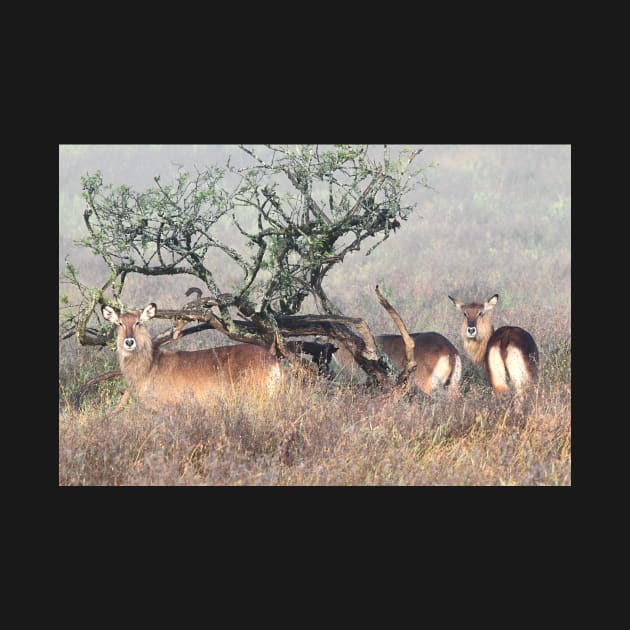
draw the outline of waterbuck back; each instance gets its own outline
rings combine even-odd
[[[533,338],[529,332],[520,327],[514,326],[506,326],[496,329],[489,341],[484,361],[493,389],[498,393],[508,391],[510,381],[517,391],[522,391],[525,386],[537,379],[538,373],[539,354],[537,346]]]

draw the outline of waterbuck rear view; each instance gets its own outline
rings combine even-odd
[[[429,396],[443,389],[451,394],[458,393],[462,370],[461,358],[457,350],[451,342],[439,333],[433,332],[421,332],[409,334],[415,343],[413,356],[417,366],[412,378],[419,389]],[[396,366],[403,367],[406,359],[405,346],[402,335],[386,334],[373,336],[375,341]],[[342,346],[333,358],[336,373],[341,374],[354,381],[362,381],[366,376],[347,349]]]
[[[120,327],[117,339],[117,352],[122,373],[130,390],[145,406],[154,407],[170,403],[195,401],[202,404],[210,402],[223,394],[233,391],[237,388],[244,393],[261,390],[272,394],[285,379],[285,372],[280,360],[261,347],[249,344],[241,344],[194,351],[167,351],[155,346],[143,324],[155,316],[158,307],[151,302],[140,315],[128,312],[120,315],[110,306],[102,306],[102,314],[106,320]]]
[[[498,394],[508,391],[511,383],[519,394],[522,394],[525,387],[537,378],[539,355],[537,345],[529,332],[517,326],[504,326],[495,330],[492,324],[492,309],[497,305],[499,295],[496,294],[483,303],[463,303],[450,296],[447,296],[464,315],[464,319],[461,330],[465,352],[474,363],[483,366],[487,372],[494,392]]]
[[[403,369],[404,382],[412,374],[416,386],[425,394],[430,395],[444,388],[451,394],[458,394],[461,377],[461,357],[452,343],[441,334],[434,332],[421,332],[409,334],[405,325],[397,312],[382,294],[377,284],[376,286],[377,297],[400,331],[401,335],[389,334],[374,336],[374,341],[389,358],[393,364]],[[335,361],[346,375],[352,378],[359,376],[362,371],[352,355],[347,349],[342,347]]]
[[[452,394],[458,393],[462,369],[461,358],[457,350],[449,340],[437,332],[419,332],[409,334],[414,341],[413,357],[417,365],[412,378],[418,388],[426,394],[431,395],[443,389]],[[388,356],[394,365],[403,368],[406,362],[406,352],[405,343],[401,335],[386,334],[374,336],[374,340]],[[341,346],[333,358],[336,373],[342,373],[348,379],[361,381],[365,378],[365,374],[354,359],[352,355],[345,347]]]
[[[434,332],[418,332],[409,334],[415,343],[414,352],[414,358],[417,364],[414,377],[416,384],[425,394],[430,395],[442,388],[447,388],[450,393],[455,393],[459,391],[459,384],[461,377],[461,359],[457,350],[451,342],[441,334]],[[374,337],[375,341],[388,356],[395,365],[403,367],[405,359],[405,346],[401,335],[387,334]]]

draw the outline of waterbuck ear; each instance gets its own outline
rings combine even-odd
[[[108,305],[103,305],[101,308],[102,314],[105,320],[113,324],[117,323],[119,318],[117,312],[113,308]]]
[[[154,317],[157,311],[156,303],[150,303],[143,311],[139,319],[139,321],[143,322],[148,320]]]
[[[499,296],[500,295],[496,294],[490,298],[485,302],[484,307],[484,311],[488,311],[494,308],[496,305],[498,301]]]
[[[463,305],[463,303],[458,300],[457,300],[449,295],[449,299],[452,301],[456,308],[461,309],[461,308]]]

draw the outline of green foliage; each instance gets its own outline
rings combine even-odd
[[[223,169],[212,165],[192,174],[181,168],[172,183],[163,181],[161,175],[153,178],[155,186],[139,192],[128,185],[105,183],[100,170],[80,178],[86,207],[83,215],[89,235],[79,243],[103,259],[111,271],[106,285],[112,290],[114,300],[119,303],[128,274],[157,275],[189,274],[198,278],[214,296],[231,294],[235,306],[248,294],[263,325],[275,314],[293,315],[299,312],[306,297],[311,295],[321,313],[340,315],[341,311],[329,298],[322,284],[328,272],[351,252],[360,250],[364,240],[378,238],[367,251],[368,255],[408,218],[416,205],[404,199],[419,181],[423,170],[409,168],[419,151],[401,150],[393,160],[386,146],[381,160],[369,155],[368,146],[336,145],[320,152],[318,145],[274,146],[253,149],[240,145],[240,149],[252,160],[249,166],[237,167],[228,162]],[[236,263],[242,274],[241,281],[225,291],[216,275],[217,265],[206,262],[217,253]],[[231,247],[219,237],[226,223],[236,228],[242,238],[242,247]],[[82,291],[88,303],[79,309],[88,314],[96,292]],[[235,329],[228,311],[223,309],[220,316],[226,329]],[[64,279],[79,286],[78,279],[68,269]],[[83,319],[76,325],[86,327]]]

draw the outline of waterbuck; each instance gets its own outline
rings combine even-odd
[[[412,378],[419,389],[429,396],[443,389],[452,394],[458,393],[462,369],[461,358],[456,348],[447,338],[436,332],[419,332],[409,334],[415,343],[413,356],[417,366]],[[404,367],[406,358],[404,341],[401,335],[388,334],[374,336],[374,340],[397,367]],[[342,346],[333,358],[333,362],[350,377],[362,376],[362,371],[350,353]]]
[[[465,354],[476,364],[483,366],[488,374],[494,392],[500,394],[508,391],[511,383],[519,395],[523,393],[525,387],[537,378],[539,355],[537,345],[529,332],[518,326],[504,326],[495,330],[491,322],[492,312],[500,297],[496,294],[483,303],[474,302],[465,304],[448,295],[453,304],[465,315],[461,330]]]
[[[414,352],[414,358],[417,364],[414,377],[417,385],[425,394],[430,395],[442,388],[447,388],[449,393],[458,393],[462,367],[460,355],[454,345],[444,336],[436,332],[418,332],[409,334],[415,343]],[[374,340],[388,356],[395,365],[403,367],[405,359],[405,346],[401,336],[392,334],[376,335]]]
[[[117,352],[121,371],[129,388],[142,404],[153,408],[170,403],[195,401],[202,404],[208,403],[219,396],[236,390],[245,393],[262,390],[271,393],[285,380],[285,371],[280,360],[261,347],[249,344],[241,344],[194,351],[167,351],[155,346],[144,324],[156,315],[157,307],[151,302],[140,314],[128,312],[120,315],[110,306],[102,306],[102,312],[104,319],[119,327],[117,339]]]

